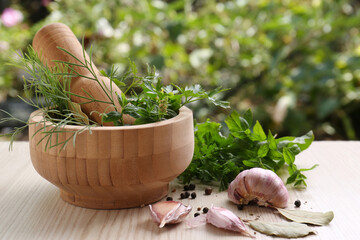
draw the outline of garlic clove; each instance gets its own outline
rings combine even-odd
[[[191,206],[187,206],[181,203],[182,202],[172,201],[165,201],[163,202],[159,202],[153,205],[149,205],[151,215],[154,221],[160,224],[159,227],[161,228],[166,224],[172,224],[180,222],[188,215],[192,208]]]
[[[228,196],[231,201],[237,204],[247,204],[251,201],[255,200],[258,205],[265,206],[284,208],[287,206],[288,198],[288,192],[283,182],[273,171],[259,168],[253,168],[251,169],[242,171],[230,184],[228,190]]]
[[[241,221],[239,217],[237,217],[234,213],[227,209],[219,207],[211,207],[208,212],[206,218],[208,223],[209,223],[219,228],[221,228],[237,232],[239,232],[250,237],[254,237],[247,231],[245,224]]]
[[[206,224],[207,222],[207,216],[205,215],[202,215],[198,216],[186,221],[186,224],[187,228],[195,228]]]

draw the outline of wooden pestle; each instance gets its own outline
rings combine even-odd
[[[85,62],[83,51],[80,43],[69,27],[61,23],[52,23],[41,28],[34,37],[33,42],[33,49],[39,54],[41,61],[49,67],[54,67],[56,63],[52,60],[58,60],[79,64],[78,61],[63,51],[56,47],[60,47],[68,51],[81,61]],[[73,77],[71,81],[70,91],[77,95],[88,97],[87,92],[97,100],[110,102],[108,97],[98,82],[84,77]],[[102,123],[99,113],[110,112],[115,110],[112,104],[97,102],[91,102],[89,103],[81,104],[82,111],[91,119],[100,124],[107,125],[114,125],[111,123]],[[121,111],[121,107],[118,101],[116,93],[120,94],[121,90],[117,86],[106,77],[102,76],[94,64],[92,66],[97,77],[103,86],[104,89],[110,89],[112,83],[112,95],[117,111]],[[93,77],[89,70],[83,67],[73,66],[74,70],[80,74],[86,76]],[[72,95],[71,100],[76,103],[81,103],[88,102],[88,100],[84,98]],[[131,124],[134,122],[134,118],[128,115],[124,115],[124,123]],[[89,58],[85,51],[85,57],[89,62]]]

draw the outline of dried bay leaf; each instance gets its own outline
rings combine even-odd
[[[300,223],[306,223],[316,225],[325,225],[330,223],[334,217],[334,213],[331,211],[325,213],[319,212],[314,212],[302,210],[289,210],[277,208],[277,209],[281,215],[290,220]]]
[[[305,224],[293,222],[275,222],[277,223],[272,222],[254,221],[250,221],[250,227],[257,231],[267,235],[272,235],[280,237],[293,238],[302,237],[306,236],[311,233],[316,233],[314,230]]]

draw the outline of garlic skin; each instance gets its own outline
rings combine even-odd
[[[159,202],[153,205],[149,205],[150,210],[151,214],[152,217],[155,222],[160,224],[159,227],[161,228],[165,226],[165,224],[173,224],[181,222],[188,215],[192,209],[192,207],[191,206],[187,206],[181,203],[182,202],[172,201],[165,201],[163,202]]]
[[[289,196],[288,195],[288,191],[281,179],[276,175],[273,171],[260,168],[254,168],[242,171],[230,184],[228,190],[228,198],[233,202],[237,204],[247,204],[251,201],[255,200],[259,206],[272,207],[285,208],[287,205]]]
[[[201,215],[197,217],[195,217],[185,222],[188,228],[193,228],[209,223],[215,226],[215,227],[224,229],[241,233],[242,234],[250,237],[254,237],[254,236],[250,234],[246,228],[245,224],[241,221],[239,217],[237,217],[234,213],[227,209],[219,207],[211,207],[208,212],[204,215]]]

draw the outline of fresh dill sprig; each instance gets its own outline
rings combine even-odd
[[[43,117],[43,122],[35,123],[43,126],[33,135],[42,134],[41,140],[37,143],[39,144],[43,141],[46,141],[45,150],[60,145],[62,150],[72,138],[75,141],[76,136],[83,131],[98,124],[87,117],[81,110],[80,105],[71,101],[71,96],[75,95],[70,90],[71,79],[81,75],[73,69],[73,63],[69,62],[62,62],[58,61],[52,69],[41,61],[40,57],[33,48],[29,46],[26,53],[20,53],[18,57],[10,62],[9,64],[21,69],[27,73],[27,77],[23,77],[24,83],[24,89],[25,97],[19,96],[25,103],[37,109],[41,109],[40,113]],[[12,121],[20,121],[24,126],[16,128],[11,132],[2,136],[10,136],[10,149],[12,149],[13,142],[19,133],[33,123],[25,122],[2,110],[9,117],[1,119],[1,123]],[[91,59],[82,62],[78,59],[80,65],[85,68],[91,73],[90,80],[97,81],[100,86],[102,84],[95,73]],[[64,127],[68,125],[73,125],[82,126],[79,130],[71,132],[65,140],[59,141],[59,134],[67,132]],[[111,92],[112,89],[104,89],[109,97],[109,103],[115,105]],[[85,96],[79,96],[84,98],[89,102],[100,102],[89,94]],[[72,54],[63,49],[66,53],[75,58]],[[52,139],[57,139],[54,143]],[[84,55],[85,51],[83,47]]]

